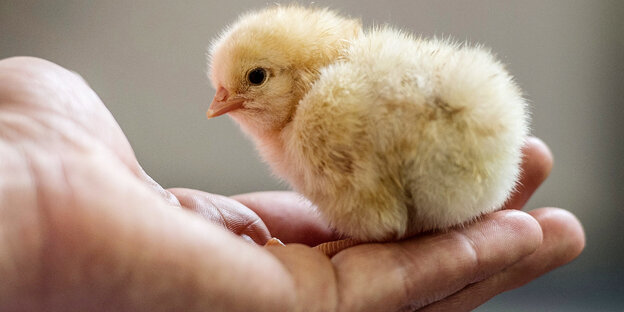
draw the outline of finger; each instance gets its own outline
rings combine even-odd
[[[503,209],[521,209],[526,203],[532,195],[546,179],[550,173],[553,165],[553,159],[552,154],[546,144],[538,138],[530,137],[523,148],[523,153],[522,170],[520,180],[515,190],[510,198],[505,205]]]
[[[262,192],[237,195],[231,197],[256,212],[264,222],[272,235],[278,238],[285,243],[299,243],[313,246],[328,241],[338,239],[338,237],[319,216],[312,203],[299,194],[292,192]]]
[[[446,297],[471,284],[498,272],[535,251],[542,241],[540,225],[528,214],[512,210],[505,210],[486,215],[483,219],[464,228],[418,238],[396,243],[359,245],[343,251],[331,259],[334,264],[341,297],[339,301],[341,305],[339,311],[393,311],[408,307],[413,309],[421,307]]]
[[[543,243],[534,253],[500,272],[482,281],[467,287],[453,295],[426,307],[423,311],[448,311],[471,310],[482,304],[494,296],[502,292],[521,286],[553,269],[566,264],[578,256],[585,246],[585,236],[581,225],[577,219],[567,211],[555,208],[543,208],[529,212],[540,223],[543,233]]]
[[[227,197],[208,193],[196,190],[181,188],[168,189],[179,201],[183,208],[187,209],[199,214],[206,219],[225,228],[238,235],[253,240],[256,244],[264,245],[271,236],[266,226],[257,214],[237,201]]]

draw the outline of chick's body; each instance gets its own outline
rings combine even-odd
[[[371,30],[365,33],[356,28],[344,34],[340,28],[334,33],[343,37],[328,43],[318,42],[310,43],[328,51],[329,57],[303,69],[305,80],[296,71],[290,75],[295,87],[282,96],[290,98],[290,112],[278,122],[267,122],[259,108],[251,110],[244,106],[229,113],[254,140],[263,156],[276,172],[316,205],[321,213],[339,232],[360,240],[385,240],[429,230],[442,229],[466,222],[498,208],[508,198],[518,176],[522,145],[527,134],[527,120],[526,105],[518,89],[502,66],[485,49],[461,46],[438,40],[415,39],[404,33],[388,28]],[[235,25],[213,48],[212,81],[218,89],[224,84],[218,77],[231,69],[218,66],[220,59],[214,57],[228,44],[236,49],[249,43],[236,44],[236,32],[241,29]],[[239,25],[273,10],[286,17],[302,12],[342,18],[328,11],[287,7],[270,9],[241,19]],[[273,107],[261,84],[257,91],[259,100],[249,100],[248,107],[259,105]],[[279,80],[278,73],[267,78],[264,88],[269,88],[270,79]],[[298,36],[285,30],[284,36]],[[295,57],[293,63],[285,68],[298,65]],[[269,65],[263,65],[273,71],[279,71]]]

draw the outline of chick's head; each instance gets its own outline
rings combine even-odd
[[[326,9],[312,9],[295,6],[279,6],[241,16],[238,21],[224,31],[218,39],[214,41],[209,52],[210,76],[216,94],[207,114],[209,118],[228,113],[232,117],[247,131],[256,134],[279,131],[291,120],[299,101],[316,79],[320,69],[339,58],[349,41],[360,33],[361,27],[359,20],[343,18]]]

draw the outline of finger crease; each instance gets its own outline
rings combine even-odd
[[[472,238],[468,235],[462,232],[457,232],[457,233],[467,248],[464,249],[465,255],[464,259],[468,264],[470,268],[471,274],[471,279],[465,282],[472,283],[478,280],[480,275],[478,271],[480,267],[480,259],[477,245]]]

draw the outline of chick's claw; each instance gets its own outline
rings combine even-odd
[[[319,250],[327,256],[331,258],[338,253],[348,248],[361,244],[363,242],[350,238],[345,239],[336,241],[332,241],[320,244],[314,247],[314,249]]]
[[[285,244],[278,239],[274,237],[272,237],[272,238],[268,240],[266,244],[264,245],[265,247],[270,246],[285,246]]]

